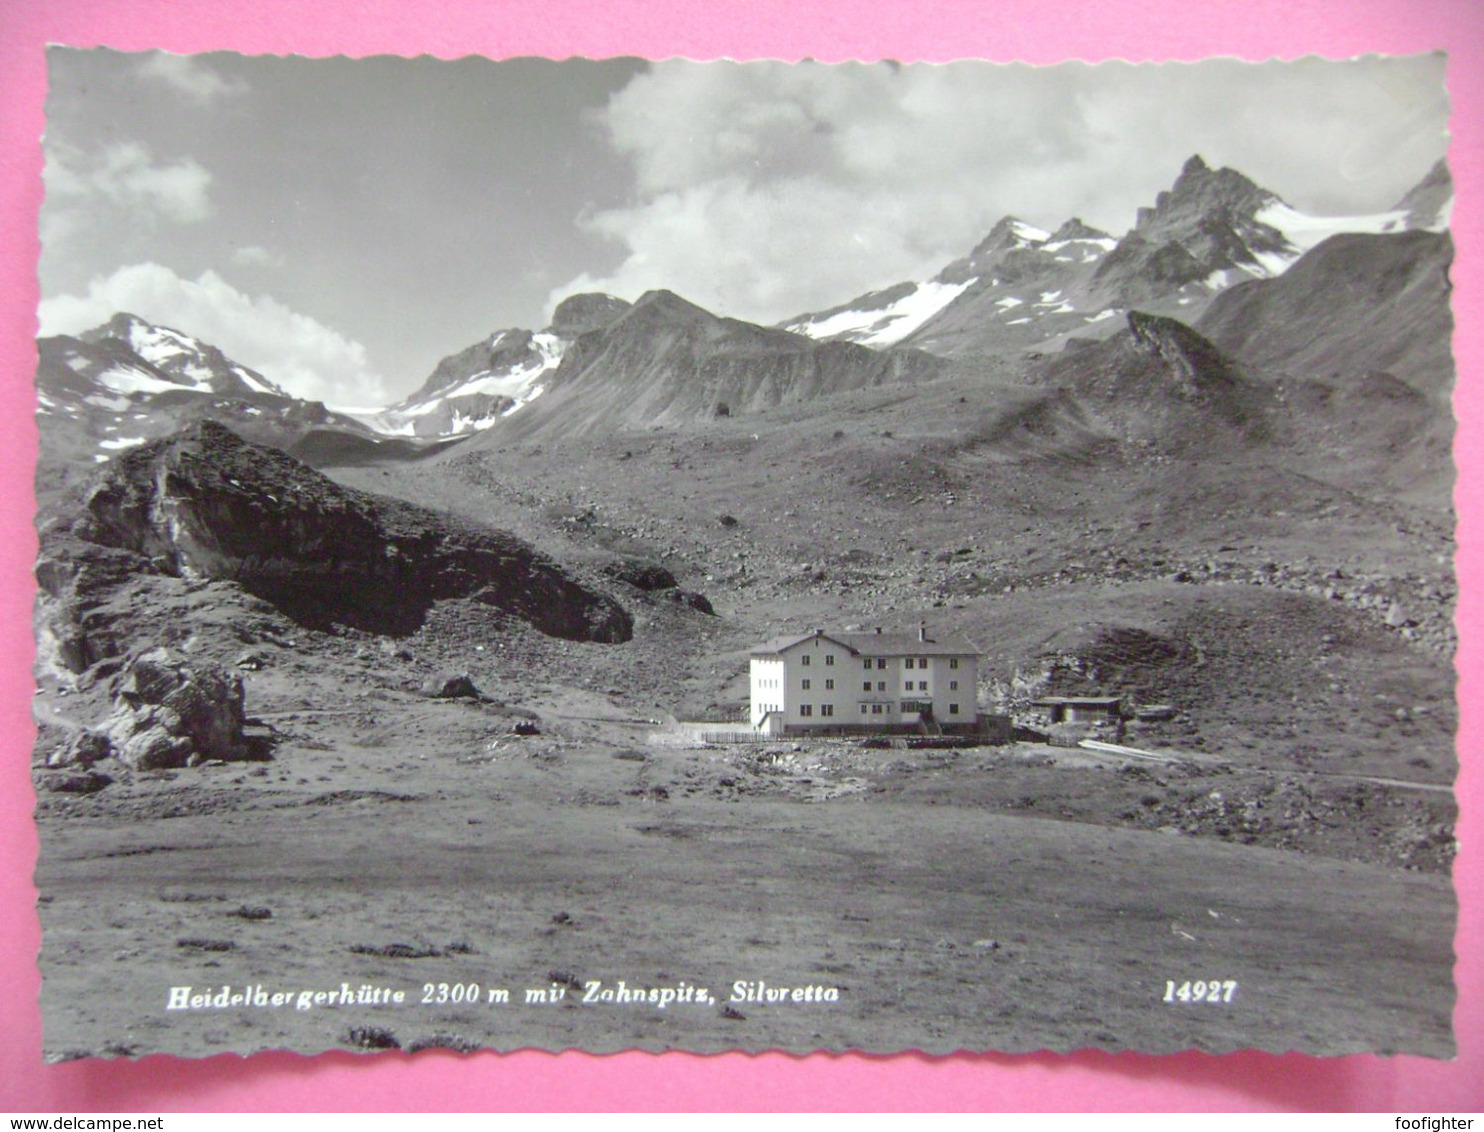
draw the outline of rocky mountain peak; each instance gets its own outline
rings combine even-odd
[[[1112,238],[1110,234],[1085,223],[1080,217],[1072,217],[1061,225],[1051,236],[1049,242],[1053,243],[1067,240],[1108,239]]]
[[[263,394],[288,397],[286,392],[261,374],[232,360],[219,349],[181,331],[152,323],[130,312],[118,312],[101,325],[78,335],[77,340],[97,347],[120,342],[157,374],[166,380],[197,391],[232,396]]]
[[[602,293],[582,293],[569,296],[558,305],[553,314],[550,332],[566,338],[574,338],[590,331],[606,328],[630,309],[631,304],[614,296]]]
[[[661,289],[646,292],[614,323],[610,324],[611,328],[664,325],[699,325],[718,321],[718,316],[668,290]]]
[[[1199,214],[1210,214],[1225,210],[1250,215],[1266,205],[1277,202],[1278,198],[1238,171],[1225,167],[1213,171],[1198,154],[1188,159],[1170,190],[1158,194],[1150,220],[1167,220]]]
[[[1007,215],[998,221],[971,254],[972,258],[997,251],[1004,251],[1030,243],[1044,241],[1046,234],[1013,215]]]
[[[95,343],[105,339],[115,339],[126,342],[130,340],[132,334],[141,329],[157,329],[141,317],[128,312],[119,311],[103,324],[79,334],[78,338],[83,341]]]

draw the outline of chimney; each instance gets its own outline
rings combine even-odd
[[[920,642],[926,642],[928,640],[925,621],[921,621],[919,624],[919,634],[918,638]]]

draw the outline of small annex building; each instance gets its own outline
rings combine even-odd
[[[1117,696],[1076,697],[1062,696],[1048,696],[1033,700],[1031,706],[1046,713],[1051,724],[1116,724],[1122,717],[1122,699]]]
[[[977,680],[981,650],[963,635],[932,636],[924,624],[915,632],[827,632],[823,630],[775,638],[752,649],[750,657],[750,723],[753,730],[774,735],[814,732],[899,732],[933,730],[948,733],[970,733],[977,730]]]

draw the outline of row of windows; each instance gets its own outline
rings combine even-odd
[[[811,664],[812,656],[806,653],[801,655],[800,660],[802,666],[808,666]],[[833,666],[835,661],[835,654],[825,654],[824,659],[825,666]]]
[[[875,682],[874,689],[871,681],[863,681],[863,691],[886,691],[886,681]],[[807,691],[812,689],[812,682],[810,678],[802,678],[801,683],[801,689]],[[922,691],[928,691],[928,681],[916,681],[915,690]],[[832,679],[825,679],[824,684],[825,690],[834,690],[836,682]],[[914,681],[904,681],[903,690],[909,692],[914,690]],[[959,689],[959,681],[949,681],[949,689],[955,691]]]
[[[910,657],[904,659],[904,668],[909,669],[917,668],[925,670],[929,669],[929,658],[923,657],[914,659]],[[868,670],[873,668],[880,669],[887,669],[887,660],[883,658],[863,658],[863,667]],[[950,668],[955,670],[959,668],[959,658],[949,658],[948,664]]]
[[[859,705],[860,714],[884,714],[890,705],[878,703],[867,704],[863,703]],[[960,705],[952,702],[949,706],[949,714],[954,715],[960,714]],[[911,706],[904,704],[901,709],[904,713],[918,710],[916,706]],[[807,715],[811,713],[806,704],[801,710],[801,715]],[[831,713],[822,711],[822,715]]]
[[[834,713],[834,706],[829,704],[822,704],[820,707],[820,715],[823,717],[832,717]],[[803,717],[813,716],[813,705],[807,704],[800,705],[799,714]]]

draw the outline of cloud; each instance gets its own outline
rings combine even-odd
[[[194,336],[217,347],[233,359],[260,372],[295,396],[349,406],[383,405],[391,400],[384,379],[372,369],[363,346],[312,318],[296,312],[270,296],[244,294],[209,269],[191,281],[156,263],[141,263],[120,268],[107,277],[92,279],[85,295],[64,295],[43,300],[38,308],[42,335],[75,334],[103,323],[114,314],[123,310]]]
[[[971,248],[1000,217],[1009,213],[1053,229],[1073,214],[1120,235],[1195,151],[1214,165],[1232,165],[1301,207],[1334,212],[1386,208],[1443,152],[1446,108],[1440,55],[1400,59],[1254,65],[1224,59],[1193,65],[1068,64],[1056,67],[962,63],[943,65],[662,62],[631,80],[593,119],[611,147],[633,165],[636,189],[632,202],[580,217],[582,228],[617,245],[624,255],[616,270],[574,278],[551,293],[550,305],[581,289],[607,290],[627,298],[662,286],[726,314],[767,322],[832,305],[870,288],[930,275]]]
[[[212,174],[189,156],[173,162],[158,162],[144,145],[125,141],[112,144],[93,156],[73,146],[59,143],[48,145],[44,175],[48,206],[73,204],[88,207],[105,204],[141,219],[163,218],[178,223],[196,223],[210,218],[214,211],[210,195]]]
[[[282,266],[285,262],[284,257],[280,254],[258,245],[244,245],[233,250],[231,257],[233,263],[246,266],[268,266],[273,267]]]
[[[137,73],[143,78],[161,83],[201,105],[208,106],[220,99],[246,93],[249,88],[243,80],[225,78],[196,57],[159,52],[152,54],[140,64]]]

